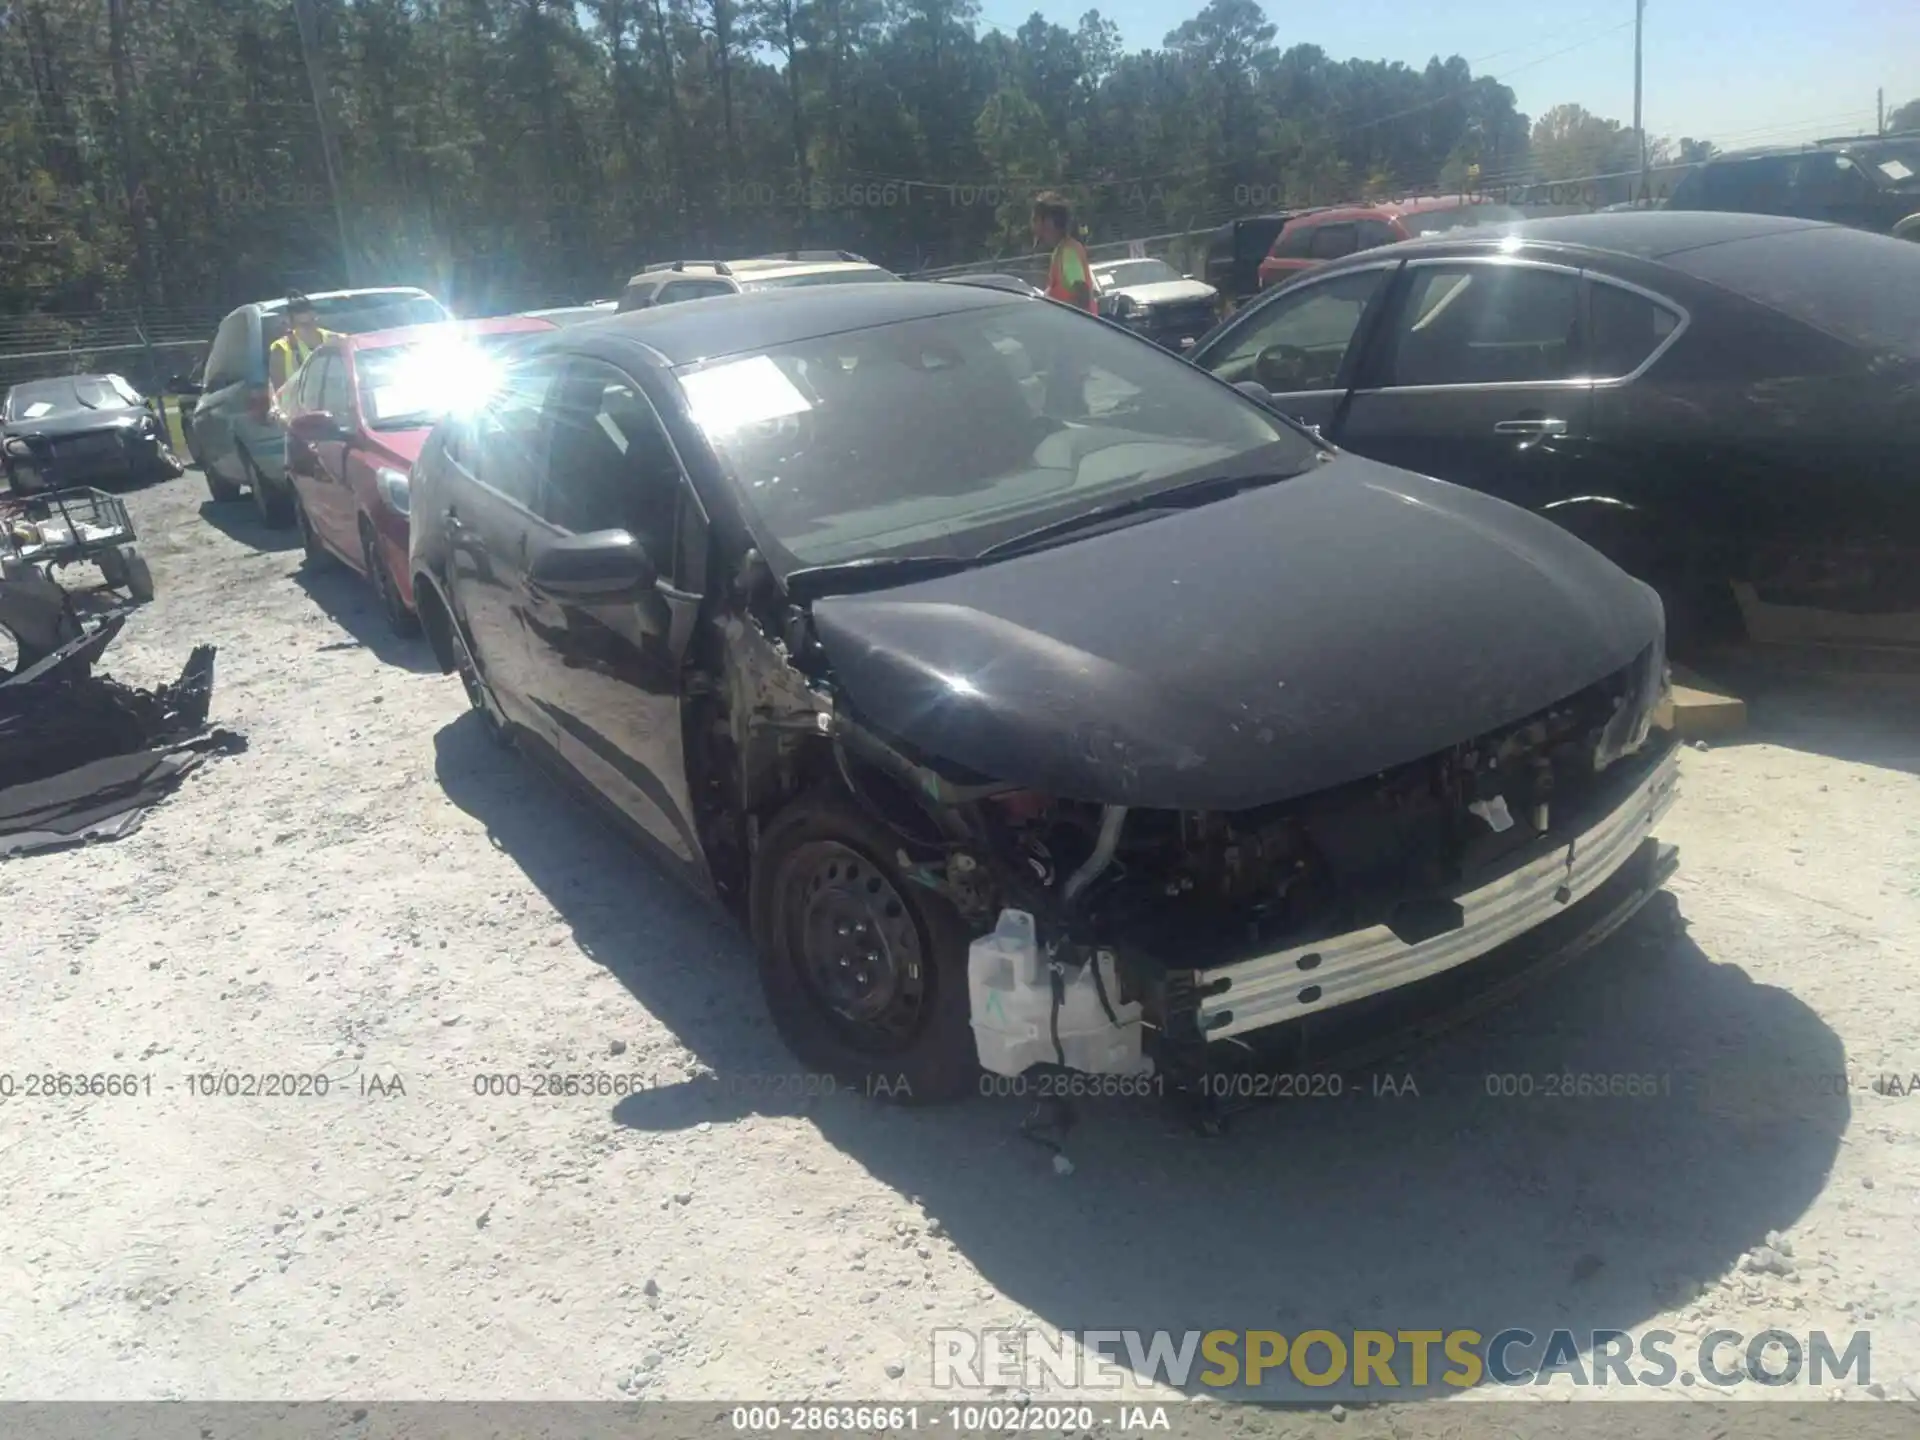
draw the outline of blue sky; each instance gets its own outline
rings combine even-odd
[[[1645,22],[1644,113],[1649,134],[1710,139],[1726,148],[1872,130],[1876,87],[1885,87],[1887,109],[1920,97],[1920,0],[1648,0]],[[1507,0],[1333,0],[1266,8],[1280,46],[1314,42],[1336,58],[1379,58],[1422,66],[1430,56],[1458,54],[1513,87],[1520,109],[1535,117],[1558,103],[1572,101],[1625,124],[1631,121],[1633,92],[1633,0],[1567,0],[1562,8],[1521,10]],[[1107,0],[1098,7],[1119,26],[1129,49],[1156,44],[1205,0]],[[1072,28],[1092,0],[1045,0],[1037,6],[1012,0],[981,0],[983,24],[1014,30],[1035,8],[1050,21]]]

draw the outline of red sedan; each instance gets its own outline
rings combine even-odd
[[[310,565],[338,559],[373,581],[390,625],[401,636],[419,632],[409,570],[409,472],[433,426],[448,411],[487,394],[511,337],[558,328],[546,318],[516,316],[487,320],[430,324],[334,338],[314,353],[282,390],[277,407],[287,430],[287,464],[296,518]]]

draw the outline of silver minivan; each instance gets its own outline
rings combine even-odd
[[[285,434],[272,416],[268,364],[268,347],[287,333],[284,299],[240,305],[222,321],[209,348],[198,384],[179,377],[168,383],[170,391],[198,397],[183,423],[192,456],[203,472],[213,500],[230,502],[249,489],[264,523],[277,528],[293,523],[292,501],[285,474]],[[318,292],[310,295],[323,329],[339,333],[356,334],[453,319],[451,312],[428,292],[411,286]]]

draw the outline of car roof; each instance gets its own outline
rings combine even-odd
[[[1309,220],[1317,224],[1325,222],[1367,218],[1392,218],[1407,215],[1466,208],[1494,203],[1484,198],[1464,195],[1441,195],[1408,197],[1371,203],[1321,207],[1303,211],[1288,218],[1287,225]]]
[[[1614,253],[1655,261],[1684,251],[1792,230],[1836,228],[1822,223],[1785,217],[1714,211],[1639,210],[1563,216],[1511,222],[1412,240],[1363,252],[1336,263],[1346,269],[1385,256],[1469,252],[1494,246],[1511,238],[1527,243]]]
[[[703,298],[614,316],[589,327],[595,344],[609,340],[637,342],[653,350],[661,361],[676,367],[713,358],[776,347],[820,336],[974,309],[1029,303],[1023,296],[979,286],[903,281],[898,284],[806,287]]]
[[[345,347],[358,351],[402,345],[439,336],[477,335],[541,331],[558,328],[553,321],[535,316],[516,315],[486,319],[427,323],[341,337]]]
[[[1920,131],[1910,130],[1887,133],[1879,136],[1866,135],[1830,138],[1795,144],[1780,144],[1756,146],[1717,153],[1703,163],[1707,165],[1771,158],[1793,157],[1820,152],[1874,151],[1889,148],[1907,149],[1920,140]]]
[[[315,301],[324,301],[382,296],[395,296],[432,298],[428,292],[417,287],[373,287],[367,288],[312,292],[306,292],[306,298]],[[287,296],[275,300],[254,302],[263,313],[275,313],[286,309]]]
[[[635,273],[627,283],[632,286],[650,279],[662,280],[681,275],[709,278],[759,279],[779,276],[881,270],[885,267],[862,261],[794,261],[776,256],[718,262],[707,260],[681,262],[680,270],[665,266]],[[719,274],[716,267],[722,263],[727,267],[726,275]]]
[[[560,317],[593,316],[606,315],[614,312],[618,304],[617,300],[600,300],[577,305],[549,307],[518,312],[522,316],[544,319],[555,319]]]

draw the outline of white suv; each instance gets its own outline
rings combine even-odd
[[[806,285],[899,281],[900,277],[848,251],[795,251],[784,255],[729,261],[700,261],[680,260],[652,265],[630,278],[618,303],[618,310],[624,312],[703,297]]]

